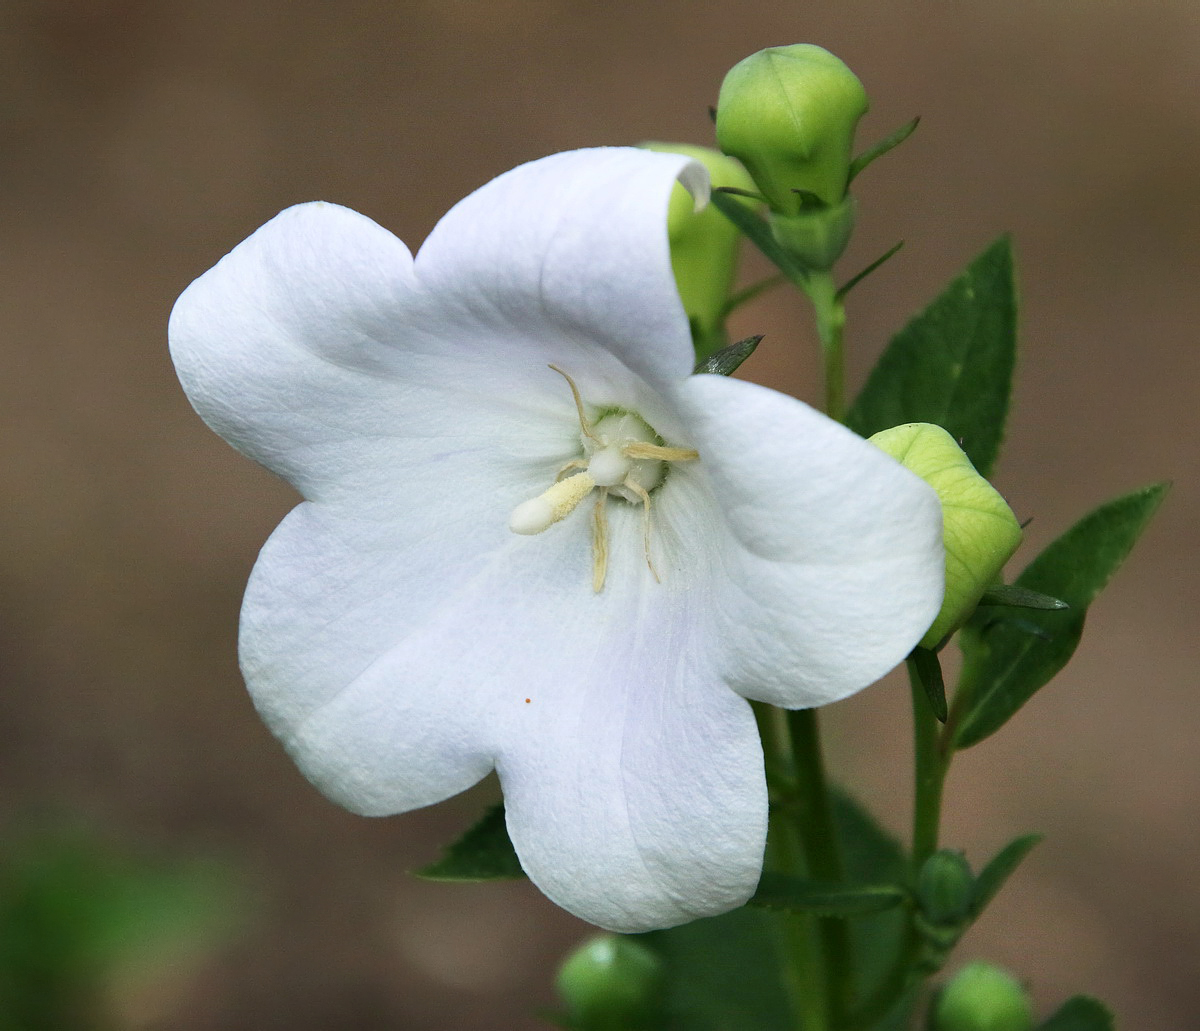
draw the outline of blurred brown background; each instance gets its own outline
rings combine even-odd
[[[242,938],[160,996],[127,1000],[148,1026],[186,1029],[534,1029],[556,955],[587,930],[524,885],[455,888],[419,883],[404,874],[472,818],[478,798],[380,822],[350,817],[323,800],[298,775],[255,718],[236,672],[234,642],[241,590],[260,543],[294,501],[288,489],[225,447],[189,410],[166,358],[165,323],[173,299],[189,281],[285,204],[322,197],[361,209],[415,246],[452,202],[509,166],[559,149],[653,138],[710,143],[707,110],[729,65],[763,45],[812,40],[833,49],[861,75],[874,101],[859,138],[866,144],[919,112],[919,134],[859,180],[860,233],[843,267],[850,272],[902,236],[909,247],[854,295],[851,312],[854,384],[892,331],[1001,230],[1015,231],[1025,305],[1017,398],[999,482],[1020,518],[1033,517],[1027,556],[1096,502],[1154,479],[1175,478],[1177,487],[1143,545],[1096,608],[1075,664],[998,737],[963,755],[949,786],[948,840],[979,860],[1013,834],[1037,828],[1050,836],[960,952],[1010,963],[1030,982],[1044,1011],[1072,991],[1091,991],[1114,1003],[1128,1028],[1157,1031],[1193,1026],[1199,1002],[1200,893],[1196,892],[1199,697],[1193,632],[1200,601],[1195,561],[1200,207],[1200,7],[1191,0],[1066,0],[718,3],[707,0],[414,0],[410,2],[7,0],[0,10],[0,817],[55,807],[169,855],[222,854],[242,868],[256,898]],[[890,681],[829,712],[837,770],[902,828],[909,767],[904,688]],[[735,328],[769,333],[747,375],[814,398],[813,344],[801,302],[781,296],[746,313]]]

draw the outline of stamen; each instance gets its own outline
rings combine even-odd
[[[635,493],[641,499],[643,506],[643,527],[644,551],[646,563],[656,582],[661,583],[661,579],[653,563],[651,551],[651,499],[647,491],[631,479],[627,479],[623,486]]]
[[[603,444],[593,431],[590,423],[585,414],[580,393],[572,377],[556,365],[550,363],[548,367],[565,378],[571,391],[577,411],[579,421],[583,435],[597,444]]]
[[[608,529],[606,504],[608,490],[601,490],[593,510],[593,589],[595,593],[601,592],[605,584],[608,559]]]
[[[542,532],[571,513],[578,505],[597,485],[592,477],[587,471],[578,473],[556,483],[541,495],[516,506],[510,516],[509,527],[513,532],[524,535],[532,535]]]
[[[624,455],[632,459],[643,459],[676,462],[693,461],[699,459],[699,453],[694,449],[655,445],[650,443],[634,441],[624,445],[621,449]]]

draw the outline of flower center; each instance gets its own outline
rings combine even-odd
[[[666,446],[659,435],[637,414],[620,409],[607,411],[593,423],[586,416],[582,399],[573,378],[553,364],[549,367],[566,379],[573,396],[581,430],[582,457],[567,463],[559,470],[554,484],[539,496],[517,505],[509,518],[509,529],[524,536],[540,533],[570,514],[589,495],[597,493],[593,515],[593,589],[599,593],[606,579],[608,546],[607,501],[609,496],[642,505],[645,557],[652,574],[659,579],[652,560],[650,539],[651,493],[663,483],[668,463],[696,460],[699,456],[694,449]],[[573,468],[581,471],[565,476]]]

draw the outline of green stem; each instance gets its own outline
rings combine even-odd
[[[754,703],[764,750],[765,763],[772,793],[785,803],[772,808],[767,846],[769,867],[801,878],[807,873],[804,848],[791,812],[799,796],[794,775],[794,747],[786,715],[782,710],[762,703]],[[821,935],[816,918],[803,914],[781,914],[777,922],[785,988],[797,1031],[833,1031],[829,1009]],[[787,771],[783,777],[777,771]]]
[[[910,657],[906,662],[911,687],[914,734],[914,798],[912,836],[912,861],[914,873],[919,871],[926,860],[937,850],[943,790],[951,752],[943,747],[938,722],[931,708],[913,661]]]
[[[844,881],[844,870],[835,816],[823,761],[818,714],[814,708],[787,712],[787,720],[792,742],[797,803],[796,824],[799,829],[809,875],[816,880],[836,884]],[[845,1015],[854,1007],[853,959],[848,925],[844,919],[822,918],[818,923],[826,964],[827,981],[830,991],[830,1005],[835,1027],[842,1027]]]
[[[825,413],[837,421],[843,421],[845,414],[845,393],[844,331],[846,316],[843,300],[839,295],[831,273],[814,271],[809,274],[802,285],[814,306],[817,328],[823,352],[825,391]]]

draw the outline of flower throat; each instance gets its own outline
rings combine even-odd
[[[542,494],[515,507],[509,519],[509,529],[523,535],[539,534],[571,513],[588,496],[596,492],[592,521],[593,591],[602,591],[607,574],[608,546],[607,500],[610,495],[642,506],[645,561],[656,581],[661,581],[652,561],[650,537],[652,499],[650,493],[664,481],[667,463],[698,460],[697,450],[663,445],[659,436],[639,415],[623,410],[608,411],[593,423],[587,418],[579,391],[572,377],[555,365],[548,366],[565,379],[571,391],[580,425],[583,456],[560,467],[552,486]]]

